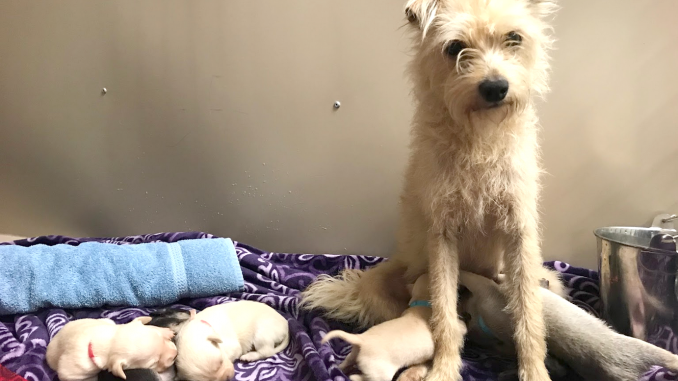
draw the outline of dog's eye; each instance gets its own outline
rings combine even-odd
[[[506,42],[507,42],[509,46],[516,46],[521,44],[522,40],[522,36],[516,32],[514,31],[510,31],[506,36]]]
[[[459,40],[452,40],[446,49],[446,53],[452,58],[456,58],[462,50],[466,48],[466,47],[465,43]]]

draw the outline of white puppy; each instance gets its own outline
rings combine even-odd
[[[361,334],[352,334],[337,330],[329,332],[323,339],[321,343],[325,343],[334,338],[340,338],[352,344],[353,349],[343,363],[339,366],[342,371],[347,372],[356,364],[363,375],[355,374],[350,376],[351,381],[391,381],[399,369],[408,366],[423,363],[433,358],[434,350],[434,344],[429,322],[432,312],[429,302],[430,298],[428,274],[424,274],[417,279],[412,288],[410,306],[400,317],[374,326]]]
[[[548,334],[547,339],[549,354],[567,364],[581,376],[590,381],[635,381],[653,365],[660,365],[678,371],[678,356],[644,341],[619,334],[611,329],[602,321],[547,289],[542,289],[544,319]],[[467,339],[479,345],[510,352],[514,347],[511,319],[506,310],[507,297],[498,284],[490,279],[475,274],[461,272],[459,283],[467,288],[471,294],[460,296],[459,311],[469,315]]]
[[[176,361],[177,377],[182,380],[201,381],[222,381],[231,379],[234,375],[233,361],[237,359],[248,362],[270,357],[285,349],[289,342],[289,328],[287,320],[272,308],[265,304],[252,301],[239,301],[209,307],[196,315],[193,309],[190,318],[179,331],[176,340],[179,354]]]
[[[120,378],[127,379],[123,369],[146,368],[161,372],[172,366],[178,351],[172,340],[174,334],[170,329],[143,325],[152,319],[148,317],[140,317],[127,324],[116,325],[111,319],[80,319],[69,322],[56,334],[47,347],[46,358],[49,366],[56,371],[61,381],[77,381],[95,378],[101,370],[107,370]]]

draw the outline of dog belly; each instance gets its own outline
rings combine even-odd
[[[488,235],[482,234],[470,234],[460,239],[458,248],[460,265],[461,270],[478,274],[491,279],[497,276],[503,268],[503,246],[498,238],[498,234],[492,234]]]
[[[460,266],[461,270],[478,274],[492,279],[496,277],[503,268],[503,246],[499,232],[492,231],[489,233],[484,233],[472,231],[465,231],[460,236],[458,242],[458,251]],[[401,262],[406,266],[407,270],[405,275],[406,281],[412,283],[422,274],[428,271],[428,263],[429,257],[426,248],[426,239],[416,239],[414,243],[409,245],[408,250],[401,250],[393,259]]]

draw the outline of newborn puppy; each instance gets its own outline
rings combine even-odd
[[[289,328],[287,320],[272,308],[265,304],[252,301],[239,301],[209,307],[195,315],[195,310],[191,311],[192,315],[180,330],[176,340],[179,353],[176,362],[178,379],[194,381],[222,381],[231,379],[234,375],[233,361],[237,359],[248,362],[270,357],[285,349],[289,342]]]
[[[658,347],[637,339],[619,334],[607,326],[604,322],[550,291],[542,288],[544,319],[548,333],[547,342],[550,354],[565,363],[586,380],[595,381],[635,381],[653,365],[664,366],[674,371],[678,370],[678,356]],[[506,298],[499,285],[490,279],[475,274],[462,272],[460,276],[460,283],[468,289],[471,294],[460,302],[460,309],[470,315],[467,339],[479,345],[492,347],[505,353],[514,347],[512,327],[510,316],[506,312]]]
[[[149,326],[154,326],[168,328],[176,334],[186,321],[187,322],[191,315],[189,311],[171,308],[166,308],[149,313],[151,320],[146,324]],[[159,373],[151,369],[127,369],[125,373],[128,381],[173,381],[175,377],[176,373],[173,365],[161,373]],[[108,371],[104,370],[98,374],[98,381],[119,381],[123,379],[117,376]]]
[[[428,274],[424,274],[417,279],[412,288],[410,306],[400,317],[374,326],[361,334],[351,334],[340,330],[330,331],[322,340],[323,344],[334,338],[340,338],[352,344],[352,350],[346,359],[340,364],[339,368],[346,373],[356,364],[363,375],[355,374],[348,377],[353,381],[391,381],[398,370],[407,366],[423,363],[433,358],[434,344],[429,323],[432,313],[430,304],[429,279]]]
[[[122,379],[127,379],[123,369],[136,368],[147,368],[162,372],[171,366],[177,354],[176,346],[170,341],[174,335],[171,330],[164,328],[145,326],[151,317],[141,317],[127,324],[117,325],[110,319],[80,319],[69,322],[56,334],[47,347],[46,358],[49,366],[56,371],[61,381],[76,381],[92,379],[102,370],[108,370]]]

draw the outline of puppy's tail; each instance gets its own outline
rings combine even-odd
[[[365,271],[346,269],[337,277],[332,277],[328,275],[320,275],[302,294],[301,307],[308,310],[320,308],[325,311],[326,316],[341,321],[356,323],[362,327],[374,325],[400,316],[407,307],[409,296],[404,278],[406,267],[392,259]]]
[[[361,342],[359,335],[347,333],[347,332],[339,330],[334,330],[327,333],[321,341],[321,344],[324,344],[331,340],[335,338],[339,338],[353,345],[360,348]]]
[[[552,270],[542,266],[539,271],[539,276],[541,279],[546,281],[546,285],[541,286],[549,290],[562,298],[567,298],[568,292],[563,282],[559,271]]]

